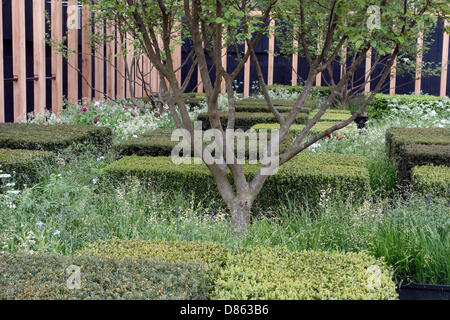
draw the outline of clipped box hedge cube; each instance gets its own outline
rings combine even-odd
[[[52,152],[32,150],[10,149],[0,149],[0,174],[11,175],[11,181],[20,187],[24,185],[32,185],[37,179],[40,166],[55,162],[55,158]],[[2,184],[2,180],[7,180],[4,178],[0,180],[0,185]]]
[[[366,161],[364,157],[334,154],[302,153],[281,167],[276,174],[269,177],[257,199],[254,208],[260,207],[265,209],[279,206],[287,199],[292,199],[302,204],[313,207],[317,205],[323,192],[330,193],[330,196],[336,195],[358,199],[363,198],[369,189],[369,174],[365,165]],[[209,198],[221,201],[212,175],[204,164],[185,164],[175,165],[170,157],[146,157],[133,156],[120,159],[107,166],[104,170],[105,182],[113,184],[136,177],[145,183],[150,182],[165,190],[189,194],[193,193],[196,197]],[[260,166],[246,164],[243,168],[248,179],[252,179]]]
[[[403,183],[410,180],[410,174],[411,170],[414,166],[418,166],[430,164],[450,166],[450,128],[389,128],[386,133],[386,146],[388,156],[397,164],[398,176],[399,180]]]
[[[257,247],[233,250],[216,243],[206,242],[125,240],[113,239],[97,241],[76,253],[83,256],[95,256],[103,258],[124,259],[148,259],[161,258],[203,264],[210,283],[208,299],[346,299],[397,299],[398,295],[395,290],[395,284],[392,280],[393,272],[382,259],[378,259],[363,253],[347,253],[314,251],[310,250],[298,252],[288,250],[282,247],[271,248]],[[370,287],[370,279],[375,272],[379,276],[380,281],[374,287]]]
[[[43,125],[33,124],[11,123],[0,124],[0,148],[22,149],[39,150],[54,151],[62,149],[76,143],[83,143],[87,142],[102,147],[111,142],[112,133],[111,128],[91,126],[67,125]]]
[[[277,123],[278,119],[272,113],[268,112],[261,113],[253,112],[237,112],[235,118],[235,129],[241,129],[246,130],[250,129],[253,125],[261,123]],[[197,121],[202,121],[203,130],[209,129],[210,127],[209,117],[207,113],[202,113],[198,115]],[[298,113],[295,123],[302,124],[306,123],[308,119],[308,113]],[[226,112],[220,112],[219,114],[221,123],[223,127],[227,127],[228,113]],[[284,114],[285,116],[288,114]]]
[[[209,291],[209,283],[203,265],[193,262],[184,262],[172,260],[148,258],[144,259],[128,258],[116,259],[99,257],[47,255],[37,254],[1,254],[0,259],[0,299],[17,300],[112,300],[143,299],[147,300],[206,299]],[[80,266],[80,289],[69,289],[67,285],[68,279],[71,274],[66,271],[70,265]]]
[[[328,122],[324,121],[322,122],[318,122],[310,129],[309,134],[317,134],[322,132],[327,129],[328,129],[336,124],[336,122]],[[274,123],[268,123],[270,124],[264,123],[266,124],[260,124],[254,125],[251,129],[258,131],[261,130],[269,130],[280,129],[280,124]],[[357,128],[355,124],[351,124],[346,127],[336,131],[336,134],[343,133],[357,133]],[[290,127],[289,132],[293,135],[298,135],[303,129],[306,126],[295,124]]]
[[[411,178],[412,187],[412,191],[424,195],[430,194],[434,196],[446,198],[448,201],[450,198],[450,166],[441,166],[427,165],[425,166],[417,166],[412,169]]]

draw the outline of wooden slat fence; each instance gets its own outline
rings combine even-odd
[[[125,78],[125,58],[133,76],[134,86],[133,90],[136,97],[144,97],[147,91],[158,92],[160,80],[157,71],[153,68],[148,58],[139,53],[133,52],[132,40],[125,35],[119,35],[111,25],[94,29],[91,27],[85,28],[92,13],[89,6],[80,6],[77,0],[52,0],[49,10],[51,37],[56,41],[61,41],[68,30],[67,47],[72,53],[66,62],[53,47],[51,51],[51,67],[46,61],[46,45],[44,36],[46,31],[45,4],[46,0],[16,0],[10,1],[11,12],[4,12],[5,4],[7,0],[3,0],[0,9],[0,58],[0,122],[6,122],[5,105],[6,96],[5,89],[5,81],[13,82],[13,108],[13,121],[25,120],[27,109],[27,85],[32,85],[34,94],[34,110],[36,114],[43,112],[46,108],[50,108],[58,115],[65,99],[72,103],[86,103],[92,100],[107,97],[119,99],[131,96],[129,80]],[[12,27],[12,77],[4,77],[3,19],[7,13],[11,15]],[[26,28],[25,9],[31,3],[32,7],[33,29],[33,78],[27,77],[26,48]],[[448,95],[448,74],[449,34],[442,34],[442,40],[441,64],[443,67],[440,77],[439,96]],[[274,62],[275,42],[273,34],[269,34],[267,48],[267,84],[274,84],[274,71],[277,67]],[[91,31],[116,36],[116,43],[108,43],[93,52],[89,44]],[[251,94],[251,60],[244,65],[243,76],[243,91],[245,98]],[[297,84],[298,75],[303,66],[299,61],[298,54],[293,54],[292,59],[292,75],[291,84]],[[182,82],[182,47],[178,45],[173,54],[175,66],[180,68],[177,74],[177,79]],[[414,92],[419,93],[422,85],[420,67],[423,57],[417,56],[417,67],[414,84]],[[395,65],[391,73],[389,91],[392,95],[396,92],[397,80]],[[49,78],[51,79],[51,100],[46,102],[46,85]],[[227,48],[222,51],[222,64],[227,67]],[[369,51],[365,65],[366,73],[371,67],[371,59]],[[204,90],[198,75],[196,89],[200,92]],[[64,74],[67,78],[67,92],[63,93]],[[315,85],[322,85],[322,75],[318,75]],[[124,57],[118,55],[125,47],[129,53]],[[421,46],[423,41],[420,33],[416,45]],[[144,83],[135,75],[139,73],[144,75]],[[63,23],[63,15],[67,12],[67,23]],[[51,77],[46,76],[46,67],[51,71]],[[64,72],[64,63],[68,63],[67,72]],[[366,92],[370,91],[370,84],[364,88]],[[81,77],[81,89],[79,85],[79,77]],[[292,46],[299,46],[296,41]],[[340,73],[344,72],[342,65]],[[444,24],[449,25],[448,19]],[[224,84],[221,89],[225,91]],[[345,58],[345,47],[343,53]]]

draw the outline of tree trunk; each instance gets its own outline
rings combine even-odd
[[[244,237],[248,232],[250,226],[251,220],[251,202],[248,200],[236,199],[230,208],[231,212],[232,224],[233,233],[239,237]]]

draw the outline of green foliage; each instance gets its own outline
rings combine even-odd
[[[333,122],[341,122],[346,120],[350,118],[351,116],[350,112],[346,110],[339,110],[333,109],[335,110],[328,110],[323,114],[319,120],[320,123],[320,121]],[[317,110],[316,112],[310,113],[309,117],[310,119],[314,117],[317,113]]]
[[[317,134],[322,132],[327,129],[328,129],[336,124],[336,122],[319,121],[310,129],[309,134]],[[251,129],[258,131],[262,129],[267,130],[280,129],[280,125],[276,123],[272,123],[268,124],[265,123],[261,124],[254,125]],[[336,131],[336,133],[342,134],[345,133],[349,133],[356,134],[357,130],[356,125],[353,124],[346,127]],[[293,135],[298,135],[303,129],[306,126],[304,125],[293,124],[289,129],[289,132]]]
[[[202,264],[208,276],[211,290],[210,299],[396,299],[395,285],[392,281],[392,270],[386,267],[383,261],[361,253],[353,254],[308,251],[296,252],[290,251],[283,248],[267,248],[257,247],[231,250],[219,244],[211,243],[194,242],[125,240],[112,239],[91,244],[76,254],[84,256],[94,256],[118,259],[130,258],[135,259],[163,259]],[[373,265],[379,266],[381,271],[381,287],[371,289],[367,287],[371,275],[367,268]]]
[[[189,241],[168,241],[158,240],[152,241],[136,240],[122,240],[115,238],[116,239],[98,241],[89,245],[78,252],[77,255],[86,256],[94,256],[118,259],[132,258],[135,259],[161,259],[191,263],[201,264],[205,273],[207,273],[209,279],[216,277],[220,269],[226,265],[230,251],[221,244],[211,242]]]
[[[313,251],[292,252],[282,248],[269,248],[255,247],[234,255],[232,262],[227,268],[223,269],[215,283],[212,295],[213,299],[234,299],[239,300],[260,299],[331,300],[355,299],[398,299],[392,279],[392,270],[382,261],[369,256],[363,253],[345,253]],[[380,274],[379,288],[370,288],[371,268],[378,267]]]
[[[371,196],[375,191],[361,196],[362,203],[330,187],[321,198],[319,205],[305,206],[304,197],[293,198],[274,210],[268,207],[262,208],[255,212],[249,232],[244,241],[233,235],[227,209],[218,207],[217,199],[204,192],[200,196],[194,198],[189,190],[183,193],[163,190],[154,182],[149,189],[131,176],[129,183],[105,184],[101,183],[93,184],[93,178],[98,177],[99,171],[115,159],[113,153],[103,154],[106,159],[98,161],[99,154],[93,150],[87,153],[79,154],[63,166],[50,166],[42,168],[39,182],[32,188],[27,188],[17,195],[10,195],[7,201],[0,200],[0,251],[13,252],[56,253],[69,255],[99,239],[163,239],[171,241],[187,241],[218,242],[228,247],[283,246],[295,251],[308,250],[357,252],[364,251],[374,257],[385,257],[387,263],[394,268],[396,281],[442,284],[450,284],[450,271],[448,262],[449,238],[448,202],[434,196],[430,202],[422,197],[410,197],[406,200],[393,197],[385,200]],[[357,146],[356,150],[347,152],[365,154],[376,164],[383,159],[384,129],[382,136],[368,130],[367,135],[376,140],[377,144],[364,144],[367,139],[366,134],[356,135],[363,143],[349,139],[350,147]],[[374,146],[380,148],[379,152],[373,153]],[[381,167],[379,176],[386,175]],[[346,137],[336,143],[346,143]],[[365,163],[353,162],[354,167]],[[337,139],[323,139],[327,143]],[[349,149],[343,145],[340,151]],[[331,162],[323,157],[323,163]],[[9,206],[10,201],[14,203],[14,207]],[[42,226],[36,224],[43,221]]]
[[[279,122],[275,115],[269,112],[262,113],[254,112],[240,112],[235,114],[235,129],[241,129],[246,130],[250,129],[253,125],[261,123],[274,123]],[[199,114],[197,120],[202,121],[203,129],[206,130],[210,128],[209,117],[207,113]],[[295,123],[302,124],[306,123],[308,117],[308,113],[299,113],[296,118]],[[223,127],[227,127],[228,113],[226,112],[219,113],[221,123]],[[284,114],[285,116],[288,114]]]
[[[140,137],[133,138],[123,141],[113,147],[118,151],[120,156],[127,155],[137,155],[141,156],[145,155],[150,156],[170,156],[173,148],[179,143],[171,140],[172,129],[156,129],[151,131]]]
[[[266,112],[271,112],[267,104],[250,104],[248,105],[237,105],[236,108],[236,112],[242,113],[245,112],[259,112],[257,113]],[[289,113],[292,109],[292,108],[293,103],[290,107],[288,106],[275,106],[276,109],[281,113]],[[300,113],[309,113],[311,110],[311,108],[303,107],[301,108],[300,109]]]
[[[303,86],[292,86],[288,85],[274,84],[275,85],[271,85],[267,86],[267,89],[273,91],[284,90],[291,94],[296,93],[300,94],[303,90]],[[330,88],[329,87],[321,86],[316,86],[311,88],[310,95],[316,97],[325,97],[329,96],[330,92]]]
[[[34,300],[63,299],[103,300],[108,299],[122,300],[133,299],[183,299],[206,299],[208,288],[207,278],[201,264],[167,261],[163,257],[159,259],[114,259],[94,257],[73,257],[53,255],[44,255],[2,254],[0,258],[0,269],[2,273],[0,280],[0,299]],[[66,282],[70,275],[66,270],[71,265],[80,266],[81,289],[68,289]]]
[[[380,118],[384,116],[389,115],[392,111],[393,107],[399,105],[405,105],[407,106],[423,104],[429,104],[435,112],[440,112],[445,110],[448,106],[448,98],[428,95],[396,95],[380,94],[376,94],[372,101],[366,109],[367,114],[371,118]]]
[[[179,142],[171,140],[172,130],[170,129],[156,129],[148,132],[143,136],[126,140],[114,146],[120,156],[127,156],[131,155],[144,156],[171,156],[172,150]],[[250,140],[254,141],[256,140],[255,144],[257,144],[258,137],[249,135],[245,139],[245,144],[244,149],[246,158],[249,158]],[[288,133],[280,144],[280,151],[286,150],[290,146],[292,139],[291,135]],[[235,154],[238,154],[238,144],[235,142],[234,149]],[[194,150],[191,148],[191,155],[194,156]]]
[[[36,181],[40,167],[45,164],[50,165],[55,162],[55,157],[53,153],[44,151],[13,149],[0,149],[0,174],[10,174],[15,182],[17,186],[31,185]],[[0,187],[2,182],[0,178]]]
[[[425,195],[429,194],[442,197],[446,199],[450,199],[450,166],[441,166],[428,165],[424,166],[416,166],[413,168],[411,173],[412,191]]]
[[[99,147],[105,147],[111,140],[111,128],[102,127],[71,125],[42,125],[32,124],[10,123],[0,124],[0,148],[23,149],[54,151],[65,148],[76,143],[91,143]]]
[[[446,128],[390,128],[386,133],[386,146],[388,156],[397,164],[398,176],[401,181],[406,183],[410,178],[410,171],[414,166],[427,164],[444,165],[450,166],[450,129]]]
[[[342,196],[343,194],[358,199],[368,191],[369,176],[365,164],[365,158],[360,157],[330,154],[300,154],[280,168],[277,174],[269,177],[255,203],[255,212],[259,206],[266,209],[277,206],[288,198],[295,198],[302,201],[304,205],[309,205],[313,206],[319,202],[323,190],[330,189]],[[106,181],[113,184],[136,177],[147,183],[152,182],[167,191],[193,194],[198,197],[207,195],[218,200],[218,194],[213,177],[205,165],[186,164],[174,165],[169,157],[141,157],[133,156],[123,158],[107,166],[104,170]],[[244,165],[244,169],[247,179],[251,179],[259,168],[255,165]]]

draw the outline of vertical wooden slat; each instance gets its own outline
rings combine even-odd
[[[423,47],[423,33],[424,32],[420,31],[418,36],[417,43],[417,49],[416,64],[415,85],[415,91],[414,89],[415,94],[420,94],[421,90],[421,79],[422,67],[423,51],[422,53]]]
[[[143,75],[142,86],[142,96],[147,96],[147,92],[149,89],[149,85],[151,80],[150,71],[150,62],[148,57],[144,54],[143,57]]]
[[[247,61],[245,62],[244,67],[244,83],[243,96],[244,98],[248,98],[249,97],[250,87],[250,62],[251,58],[249,57]],[[247,53],[248,47],[246,42],[245,45],[245,53]]]
[[[108,40],[106,47],[106,75],[107,79],[106,84],[106,92],[109,99],[115,99],[115,70],[115,40]],[[107,29],[107,35],[114,37],[115,31],[114,27],[108,24]],[[119,60],[120,56],[118,59]]]
[[[316,76],[316,86],[321,86],[322,74],[320,71]],[[317,44],[317,49],[319,53],[320,51],[320,44],[322,40],[322,34],[319,35],[319,40]]]
[[[197,75],[197,92],[202,93],[203,91],[203,87],[201,75],[200,69],[201,68],[197,67],[198,70]]]
[[[100,100],[104,97],[103,92],[104,94],[104,57],[105,59],[104,50],[104,45],[102,42],[97,49],[95,53],[94,63],[95,77],[95,99]],[[95,26],[95,32],[103,35],[104,29],[104,25],[100,24]]]
[[[223,46],[221,54],[222,58],[222,66],[226,72],[227,68],[227,48],[225,45],[225,41]],[[226,84],[224,80],[225,79],[222,79],[221,86],[221,93],[226,93]]]
[[[395,58],[394,63],[391,69],[390,82],[390,87],[389,94],[394,95],[396,91],[396,72],[397,58],[396,60]]]
[[[369,93],[371,88],[370,84],[371,78],[371,70],[372,66],[371,62],[372,56],[372,49],[369,49],[366,54],[365,67],[365,87],[364,91],[367,95]]]
[[[297,28],[294,27],[293,33],[294,35],[293,46],[294,52],[292,56],[292,69],[291,82],[292,86],[296,86],[298,82],[297,80],[298,78],[298,41],[295,36],[297,33]]]
[[[0,5],[0,123],[4,123],[5,121],[4,100],[4,67],[3,65],[4,61],[3,56],[4,58],[3,51],[3,20],[2,5]]]
[[[129,99],[132,95],[130,91],[130,84],[134,87],[134,70],[135,66],[132,66],[133,59],[134,55],[134,46],[132,42],[133,40],[131,36],[127,34],[127,53],[125,57],[123,57],[127,59],[128,71],[130,72],[126,75],[125,84],[125,97]],[[134,93],[133,91],[133,95],[135,94],[135,91]],[[132,90],[134,91],[134,88]]]
[[[158,72],[156,68],[152,65],[150,66],[151,68],[151,87],[150,89],[152,93],[156,93],[159,92],[159,82],[160,80]]]
[[[68,101],[71,103],[78,103],[78,27],[77,23],[78,15],[78,0],[68,0],[67,22],[68,32],[67,42],[69,54],[68,61],[68,66],[67,75],[68,79],[67,94]]]
[[[143,62],[142,55],[138,55],[140,56],[136,57],[136,75],[135,80],[136,78],[135,97],[137,98],[141,98],[142,96],[142,82],[143,66]]]
[[[125,87],[124,83],[125,71],[125,66],[124,61],[125,58],[123,54],[123,41],[122,36],[118,34],[117,55],[117,97],[121,99],[125,98]]]
[[[41,1],[33,1],[33,37],[34,45],[33,43],[34,53],[34,76],[37,78],[34,82],[34,111],[35,115],[40,115],[46,108],[46,67],[45,63],[46,59],[45,50],[45,2]]]
[[[25,0],[15,0],[11,2],[12,14],[12,27],[13,49],[13,73],[14,77],[17,77],[17,81],[14,81],[13,90],[14,88],[14,121],[22,120],[26,120],[26,101],[27,103],[26,95],[26,68],[25,25]]]
[[[82,68],[82,103],[89,103],[92,99],[92,60],[90,39],[91,35],[91,26],[90,22],[91,16],[91,10],[89,5],[83,5],[82,10]]]
[[[443,37],[442,61],[441,79],[440,86],[440,96],[445,98],[446,94],[447,81],[448,67],[449,43],[449,33],[444,32]],[[446,27],[450,25],[450,20],[446,20],[445,19],[444,24]]]
[[[59,116],[62,105],[63,99],[63,81],[62,56],[58,53],[57,49],[53,47],[51,56],[52,70],[52,112],[57,116]],[[59,0],[54,0],[51,4],[51,36],[53,40],[58,42],[62,40],[62,2]]]
[[[343,46],[342,51],[342,59],[340,67],[340,78],[341,80],[344,76],[347,70],[346,66],[347,58],[347,47],[345,46]]]
[[[269,40],[268,51],[268,72],[267,85],[273,85],[273,81],[274,63],[274,58],[275,40],[273,27],[275,26],[275,20],[271,19],[270,22]]]
[[[182,73],[181,73],[182,55],[182,49],[181,44],[176,44],[174,50],[172,57],[174,70],[178,70],[176,72],[176,77],[179,85],[181,85],[181,77]],[[181,31],[177,29],[175,37],[175,41],[180,41],[181,39]],[[175,27],[179,27],[179,23],[177,21]]]

